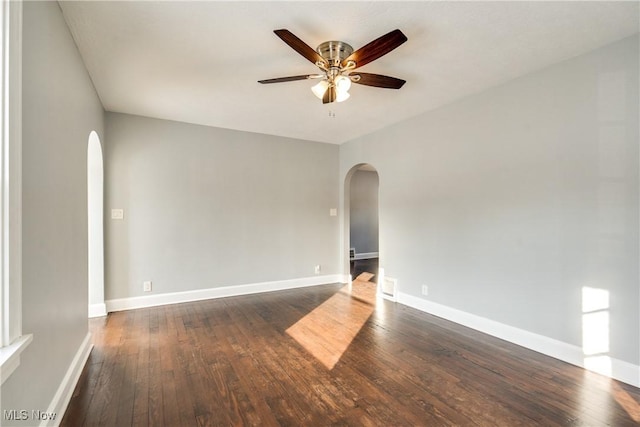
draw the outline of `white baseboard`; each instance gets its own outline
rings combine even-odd
[[[379,252],[370,252],[366,253],[356,253],[354,258],[352,259],[357,260],[370,259],[379,257]]]
[[[88,310],[88,318],[102,317],[107,315],[106,305],[105,303],[101,303],[99,304],[90,304]]]
[[[397,301],[402,304],[456,323],[552,357],[586,369],[584,352],[580,347],[498,322],[413,296],[399,292]],[[610,358],[611,366],[610,373],[604,372],[600,373],[636,387],[640,387],[640,367],[618,359]]]
[[[352,278],[350,274],[347,274],[343,275],[337,275],[337,277],[341,280],[337,281],[340,283],[351,284],[352,282]]]
[[[47,410],[47,414],[56,414],[54,419],[44,420],[40,423],[40,427],[51,426],[58,426],[68,406],[75,388],[78,382],[83,369],[93,347],[91,340],[91,334],[88,332],[84,339],[72,361],[56,393]]]
[[[164,305],[197,301],[218,298],[244,295],[267,292],[291,289],[325,284],[342,283],[346,283],[349,277],[337,274],[333,275],[314,276],[303,278],[230,286],[153,295],[109,300],[106,301],[106,311],[111,312]]]

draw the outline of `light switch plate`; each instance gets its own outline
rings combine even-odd
[[[337,209],[335,208],[331,208],[329,213],[331,217],[337,216]]]
[[[123,209],[112,209],[111,212],[111,219],[115,219],[122,220],[124,217],[124,213]]]

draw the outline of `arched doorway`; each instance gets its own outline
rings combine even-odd
[[[345,176],[344,191],[345,252],[348,258],[349,271],[353,280],[362,273],[370,273],[376,275],[369,280],[378,283],[379,275],[379,223],[378,210],[379,176],[377,171],[371,164],[360,164],[353,167]]]
[[[93,130],[89,135],[87,152],[88,228],[88,311],[89,317],[97,317],[106,315],[106,308],[104,300],[104,234],[103,211],[104,175],[102,150],[99,135]]]

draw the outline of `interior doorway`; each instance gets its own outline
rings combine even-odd
[[[97,132],[93,131],[89,134],[87,153],[87,187],[88,221],[88,317],[97,317],[106,315],[106,308],[104,300],[104,234],[103,213],[104,179],[103,157],[100,139]]]
[[[345,178],[345,208],[346,238],[348,252],[349,270],[352,280],[364,273],[373,275],[369,280],[378,284],[379,258],[379,216],[378,212],[379,176],[376,169],[371,164],[360,164],[351,169]]]

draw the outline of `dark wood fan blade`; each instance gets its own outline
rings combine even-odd
[[[355,61],[356,67],[360,67],[379,58],[388,53],[407,41],[407,38],[398,28],[384,35],[362,47],[354,52],[342,62],[342,67],[346,66],[349,61]]]
[[[336,89],[334,85],[331,85],[325,92],[323,96],[323,104],[330,103],[334,102],[336,98]]]
[[[285,77],[260,80],[257,82],[264,84],[277,83],[295,81],[300,80],[304,80],[312,78],[315,78],[315,75],[299,75],[297,76],[293,76]]]
[[[285,29],[280,29],[278,30],[274,30],[274,33],[279,37],[287,44],[297,52],[311,62],[315,64],[319,61],[326,65],[326,62],[323,57],[319,55],[316,51],[305,43],[291,32]]]
[[[370,86],[382,88],[400,89],[407,81],[393,77],[382,75],[367,73],[358,72],[353,74],[354,76],[359,74],[360,78],[359,80],[351,80],[355,83]]]

